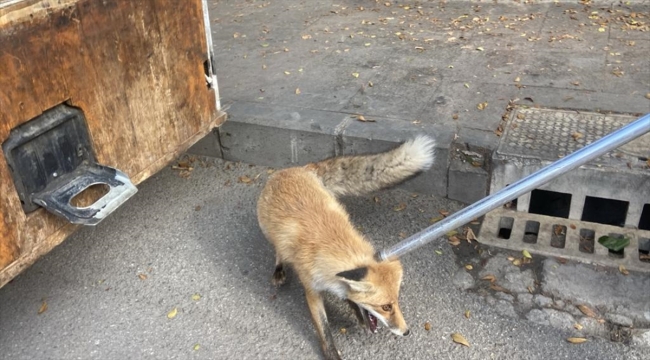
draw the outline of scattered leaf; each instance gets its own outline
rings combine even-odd
[[[372,119],[368,119],[366,118],[362,115],[358,115],[357,117],[356,115],[357,120],[363,122],[374,122],[377,120]]]
[[[147,279],[147,275],[142,273],[140,274],[138,274],[138,276],[141,280],[145,280]]]
[[[267,174],[271,174],[275,172],[275,169],[268,169],[267,172]]]
[[[440,250],[435,250],[435,253],[439,255],[442,255],[443,252]]]
[[[507,260],[512,262],[512,261],[516,259],[512,256],[508,256],[507,259]]]
[[[567,338],[567,341],[573,344],[578,344],[586,342],[587,340],[586,338],[576,337],[569,337],[571,338]]]
[[[477,47],[476,50],[480,51],[484,51],[484,48],[482,47]]]
[[[238,178],[238,182],[247,184],[252,182],[253,180],[249,177],[245,175]]]
[[[514,259],[512,262],[513,265],[516,266],[521,266],[522,262],[521,259],[517,258],[518,259]]]
[[[525,119],[525,115],[522,113],[518,113],[516,117],[518,118],[516,119],[523,120]]]
[[[580,82],[578,81],[573,81],[571,84],[575,86],[579,86],[580,84]]]
[[[360,74],[356,72],[353,72],[352,75],[353,77],[358,78]]]
[[[196,293],[192,295],[191,298],[194,301],[199,301],[201,299],[201,295],[197,293]]]
[[[624,275],[629,275],[629,271],[626,269],[624,265],[619,265],[619,269],[620,273],[622,273]]]
[[[491,283],[489,287],[493,290],[498,292],[509,293],[510,293],[510,291],[500,286],[495,283]]]
[[[440,215],[444,216],[442,217],[447,217],[450,213],[449,211],[445,210],[439,210]]]
[[[424,328],[426,331],[430,331],[431,327],[431,326],[430,322],[427,321],[426,323],[425,321]]]
[[[527,289],[530,294],[533,294],[534,293],[534,289],[533,286],[528,286]]]
[[[284,71],[285,76],[286,75],[290,75],[291,73],[288,71]]]
[[[630,244],[630,239],[625,237],[620,238],[616,237],[608,236],[601,236],[597,241],[606,248],[616,252],[620,251]]]
[[[464,266],[466,270],[470,271],[473,270],[473,266],[470,264],[468,264]]]
[[[532,259],[532,257],[530,253],[528,252],[530,251],[524,250],[523,249],[522,253],[525,258],[526,258]]]
[[[43,313],[48,309],[48,305],[45,299],[42,302],[42,304],[39,309],[38,312],[39,315]]]
[[[296,88],[295,93],[297,95],[299,95],[301,92],[302,91],[298,88]]]
[[[469,347],[470,346],[468,342],[461,334],[457,333],[452,333],[451,335],[453,342]]]
[[[466,238],[468,242],[469,242],[473,241],[471,240],[478,241],[477,237],[476,236],[471,228],[467,227],[466,230]]]
[[[433,224],[438,222],[442,220],[445,217],[439,216],[438,217],[434,217],[430,219],[430,223]]]
[[[446,233],[447,238],[448,237],[451,237],[458,234],[458,231],[454,230],[452,230]]]
[[[373,200],[375,203],[379,203],[380,201],[379,197],[375,196],[374,195]]]
[[[401,203],[399,204],[392,209],[396,212],[398,212],[404,210],[406,207],[407,206],[406,203]]]
[[[194,345],[193,348],[194,351],[198,351],[200,348],[200,343],[199,345],[198,343]]]
[[[454,120],[458,120],[459,116],[457,113],[453,113],[455,114],[452,114],[452,119]]]
[[[570,224],[570,228],[574,230],[577,228],[576,225],[572,224]]]
[[[516,82],[520,82],[521,81],[520,77],[517,77],[513,80]]]
[[[453,246],[457,246],[460,245],[460,239],[456,236],[451,236],[448,240],[449,244]]]
[[[369,81],[368,84],[369,87],[373,87],[374,86],[373,82]]]
[[[598,30],[598,32],[604,32],[607,30],[603,27],[600,27]]]
[[[202,207],[199,205],[197,205],[194,210],[196,211],[200,211]]]
[[[581,138],[585,136],[581,133],[579,132],[575,132],[571,135],[572,137],[575,141],[576,141]]]
[[[470,317],[470,310],[465,310],[464,315],[468,320]]]
[[[484,110],[486,107],[487,109],[488,103],[486,102],[482,102],[477,105],[477,109],[480,110]]]
[[[644,96],[648,99],[650,99],[650,93],[648,93]]]
[[[574,328],[580,331],[581,329],[582,331],[583,327],[581,324],[577,323],[573,325]]]
[[[307,34],[306,35],[302,35],[301,38],[304,40],[311,39],[312,37],[311,35]]]
[[[345,328],[340,328],[340,333],[344,335],[347,333],[347,329]]]
[[[167,313],[167,317],[170,319],[172,319],[177,315],[177,311],[178,312],[176,307],[175,307]]]
[[[597,316],[595,312],[589,307],[585,305],[577,305],[578,309],[585,315],[592,318],[597,318]]]
[[[481,280],[488,281],[492,283],[496,282],[496,277],[494,275],[490,274],[489,274],[482,277],[481,276]]]

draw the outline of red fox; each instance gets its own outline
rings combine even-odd
[[[325,359],[340,359],[340,355],[333,342],[321,293],[328,291],[347,301],[353,308],[358,319],[374,334],[377,330],[378,321],[397,335],[406,335],[410,332],[398,304],[398,298],[402,277],[402,268],[399,259],[377,261],[375,249],[353,225],[345,209],[337,200],[337,196],[364,194],[397,184],[432,166],[435,142],[426,136],[419,136],[388,152],[370,155],[337,157],[299,167],[280,170],[271,176],[261,193],[257,207],[258,221],[264,235],[274,246],[276,255],[275,268],[272,278],[272,284],[281,285],[286,280],[285,266],[290,264],[303,285],[312,320],[318,334]]]

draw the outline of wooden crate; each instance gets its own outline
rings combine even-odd
[[[211,45],[207,10],[201,0],[60,0],[52,1],[30,0],[0,0],[0,144],[7,139],[11,130],[59,104],[66,103],[83,110],[98,163],[121,169],[136,184],[151,176],[225,120],[225,115],[219,108],[216,77],[212,76],[210,58]],[[76,226],[42,209],[26,214],[23,210],[4,156],[0,149],[0,287],[58,244],[74,231]]]

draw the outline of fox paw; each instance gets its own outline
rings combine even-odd
[[[279,286],[285,283],[286,279],[286,273],[282,265],[278,265],[275,270],[271,281],[273,285],[278,286]]]

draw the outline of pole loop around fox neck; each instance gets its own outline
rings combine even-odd
[[[555,178],[645,134],[650,132],[650,112],[631,123],[576,151],[558,160],[514,183],[445,218],[439,222],[409,237],[387,249],[383,249],[376,256],[381,262],[391,258],[397,258],[415,249],[441,237],[448,232],[467,223],[476,218],[525,194]]]

